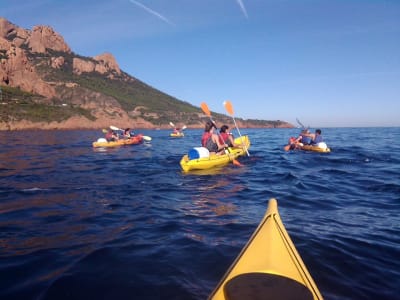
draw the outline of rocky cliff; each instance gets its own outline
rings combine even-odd
[[[205,117],[199,108],[165,94],[151,87],[122,71],[111,53],[105,53],[92,57],[83,57],[72,52],[62,37],[49,26],[36,26],[29,30],[18,27],[4,18],[0,18],[0,130],[6,130],[36,128],[47,129],[102,128],[111,124],[121,127],[159,128],[168,127],[169,121],[181,122],[192,128],[199,128],[203,127]],[[237,120],[242,127],[293,127],[289,124],[281,121]],[[228,121],[228,116],[220,116]]]

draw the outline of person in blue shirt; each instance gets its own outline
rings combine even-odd
[[[318,143],[323,142],[323,138],[321,134],[322,133],[320,129],[316,129],[314,134],[312,134],[308,135],[311,137],[311,143],[309,144],[313,145],[318,144]]]
[[[311,135],[308,129],[306,129],[302,130],[302,131],[297,139],[298,144],[299,143],[302,143],[304,145],[309,145],[312,141],[310,134]]]

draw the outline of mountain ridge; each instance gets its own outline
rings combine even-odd
[[[93,129],[104,128],[111,124],[119,127],[146,128],[170,128],[169,122],[184,124],[189,128],[203,128],[205,120],[209,118],[204,115],[200,108],[189,103],[175,98],[152,87],[123,71],[111,53],[103,53],[93,57],[85,57],[73,52],[62,36],[53,30],[50,26],[36,25],[31,30],[22,28],[1,17],[0,19],[0,130],[39,129]],[[282,128],[289,128],[294,126],[284,121],[248,120],[236,118],[239,127]],[[231,123],[231,118],[222,114],[212,113],[219,123]]]

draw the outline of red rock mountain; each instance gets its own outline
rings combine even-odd
[[[3,18],[0,18],[0,48],[3,53],[8,59],[1,59],[0,78],[1,82],[6,83],[11,86],[18,87],[25,91],[36,93],[48,97],[53,97],[57,95],[51,84],[44,82],[36,72],[34,67],[29,60],[25,49],[32,53],[49,53],[49,50],[71,54],[71,49],[65,42],[62,36],[55,32],[51,27],[45,26],[36,26],[31,30],[26,30],[14,25]],[[109,53],[104,53],[93,58],[93,60],[89,60],[82,58],[73,58],[73,72],[79,75],[83,73],[97,72],[103,74],[114,71],[118,74],[122,73],[113,55]],[[55,68],[59,68],[64,64],[64,60],[63,56],[51,57],[51,67]]]
[[[121,127],[138,127],[145,128],[168,127],[169,121],[180,122],[192,128],[203,128],[204,116],[199,108],[165,94],[151,87],[122,71],[111,53],[105,53],[92,57],[83,57],[73,53],[62,37],[50,27],[41,25],[35,26],[30,30],[21,28],[0,17],[0,88],[2,105],[0,105],[0,130],[7,130],[33,128],[102,128],[111,124]],[[288,123],[280,121],[252,122],[248,120],[244,121],[239,119],[239,124],[245,127],[292,127]],[[34,115],[42,114],[43,118],[35,119],[29,114],[27,107],[36,109]],[[16,97],[15,90],[28,93],[30,97]],[[46,116],[43,112],[43,106],[47,106]]]

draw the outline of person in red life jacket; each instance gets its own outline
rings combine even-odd
[[[176,127],[175,129],[174,127],[173,134],[178,135],[182,134],[181,133],[181,129],[178,127]]]
[[[105,137],[108,142],[113,141],[117,141],[119,139],[118,135],[115,134],[113,130],[109,129],[105,136]]]
[[[211,121],[207,121],[204,132],[202,136],[201,142],[202,146],[208,149],[210,153],[215,153],[220,154],[222,150],[229,146],[228,145],[220,142],[218,135],[214,133],[214,127],[216,130],[216,125]]]
[[[300,148],[303,144],[302,144],[299,142],[299,138],[291,137],[290,136],[288,143],[284,148],[285,152],[286,151],[292,150]]]
[[[230,147],[244,147],[240,144],[236,144],[234,141],[234,138],[232,134],[229,130],[229,128],[227,125],[223,125],[220,129],[219,140],[220,138],[220,143],[224,143],[228,145]]]

